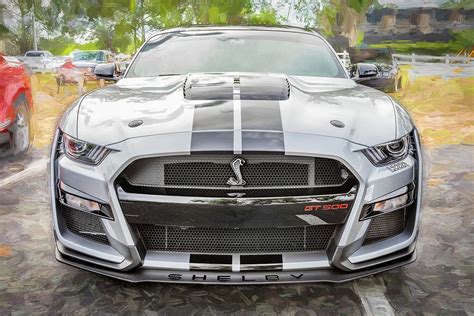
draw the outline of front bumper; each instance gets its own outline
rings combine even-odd
[[[285,283],[321,281],[330,282],[342,282],[384,271],[413,262],[416,258],[415,249],[420,211],[422,180],[422,161],[409,156],[403,161],[407,166],[395,172],[386,167],[376,168],[357,150],[361,148],[346,141],[314,136],[314,144],[321,144],[311,152],[291,152],[293,154],[330,157],[342,161],[358,179],[359,185],[351,210],[325,250],[306,252],[284,253],[275,261],[251,264],[245,267],[241,259],[248,254],[235,253],[227,254],[228,260],[212,262],[192,260],[194,253],[180,253],[147,250],[136,231],[124,214],[114,181],[119,173],[135,159],[154,156],[157,150],[165,155],[188,154],[176,147],[179,142],[166,140],[166,136],[155,136],[153,143],[162,144],[163,148],[152,148],[137,138],[115,146],[120,150],[111,154],[98,166],[86,166],[57,155],[55,147],[51,161],[51,185],[54,226],[57,247],[56,254],[58,261],[94,272],[133,282],[149,281],[166,282],[243,284],[241,283]],[[114,220],[100,219],[108,240],[106,244],[84,239],[68,231],[60,214],[56,193],[58,181],[69,187],[73,194],[89,197],[110,205]],[[416,199],[410,210],[404,230],[399,234],[372,244],[363,243],[373,220],[359,221],[362,207],[366,204],[380,199],[410,184],[416,184]],[[414,136],[417,153],[421,158],[421,148],[416,130]],[[130,152],[127,148],[134,148],[134,153]]]
[[[121,280],[135,283],[142,282],[182,283],[193,284],[227,284],[231,285],[252,284],[273,284],[321,282],[341,283],[372,275],[413,263],[416,259],[415,243],[414,243],[404,251],[405,255],[386,264],[382,264],[371,268],[350,272],[345,272],[340,270],[328,268],[324,269],[280,271],[236,272],[194,271],[180,271],[168,269],[152,269],[140,267],[131,271],[124,272],[103,268],[97,265],[92,264],[82,260],[80,254],[75,254],[58,243],[55,254],[58,261],[84,270],[115,278]]]

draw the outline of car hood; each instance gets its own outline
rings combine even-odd
[[[376,90],[359,85],[348,79],[319,78],[261,74],[213,74],[211,75],[186,75],[151,78],[140,78],[122,79],[118,84],[94,91],[85,96],[70,113],[76,113],[77,119],[63,119],[63,122],[74,122],[78,138],[95,144],[108,145],[132,138],[159,134],[188,133],[203,135],[207,132],[212,132],[220,135],[231,134],[237,131],[249,136],[253,133],[269,133],[286,135],[290,133],[311,134],[345,139],[358,144],[369,146],[395,139],[397,135],[397,111],[401,112],[388,95]]]

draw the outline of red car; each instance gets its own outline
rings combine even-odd
[[[27,69],[20,62],[0,55],[0,157],[8,153],[17,154],[28,150],[33,136],[32,121],[33,104],[29,77]]]

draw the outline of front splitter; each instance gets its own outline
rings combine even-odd
[[[345,272],[333,269],[304,270],[298,271],[286,271],[232,272],[165,270],[153,269],[140,267],[130,271],[123,272],[107,269],[93,265],[87,264],[71,257],[66,256],[56,249],[56,259],[60,262],[95,273],[134,283],[145,282],[179,283],[198,284],[227,284],[231,285],[248,284],[280,284],[291,283],[320,282],[341,283],[382,272],[409,264],[416,260],[416,251],[404,257],[396,260],[389,263],[355,272]]]

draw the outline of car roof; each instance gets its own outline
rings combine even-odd
[[[205,25],[196,25],[192,26],[184,27],[179,27],[161,30],[151,35],[149,38],[162,34],[176,32],[199,31],[216,31],[220,30],[224,31],[233,30],[249,30],[272,31],[277,31],[298,33],[302,33],[314,35],[322,37],[319,33],[312,29],[296,26],[287,25],[273,26],[249,25],[227,26]]]
[[[102,52],[111,53],[111,51],[105,50],[75,50],[77,51],[73,51],[72,53],[81,52]]]
[[[50,53],[49,51],[45,50],[40,50],[34,51],[36,50],[31,50],[26,52],[27,53]]]

